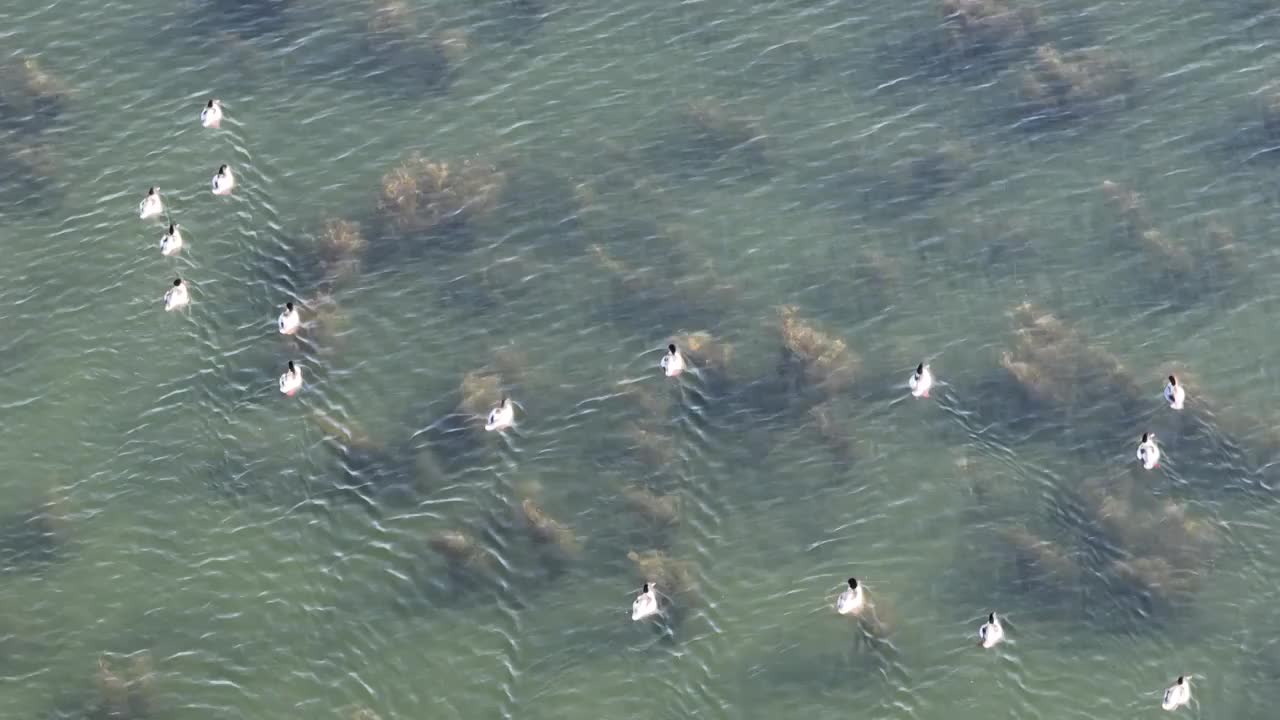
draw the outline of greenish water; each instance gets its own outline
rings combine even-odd
[[[127,682],[134,659],[150,668],[130,689],[138,718],[348,717],[361,706],[389,718],[814,717],[1121,717],[1157,712],[1160,691],[1179,673],[1192,673],[1200,716],[1263,719],[1277,699],[1276,582],[1273,373],[1275,164],[1262,113],[1280,15],[1268,2],[1046,2],[1030,35],[967,53],[948,48],[940,2],[411,0],[408,41],[370,34],[371,5],[357,0],[12,3],[2,11],[4,57],[33,57],[67,87],[57,117],[3,117],[4,147],[46,147],[49,168],[15,175],[12,149],[0,165],[0,325],[3,497],[0,507],[0,718],[107,718],[98,660]],[[490,209],[436,236],[395,237],[377,209],[380,178],[408,154],[496,165],[505,180]],[[1009,311],[1028,300],[1078,329],[1089,345],[1117,356],[1145,396],[1131,404],[1087,373],[1065,382],[1069,402],[1027,401],[999,362],[1017,344]],[[1052,113],[1025,100],[1023,78],[1046,43],[1067,52],[1103,48],[1130,82]],[[778,307],[787,303],[862,359],[852,384],[829,393],[779,373]],[[657,549],[686,565],[693,584],[661,626],[630,623],[627,609],[643,578],[626,554]],[[458,409],[464,375],[487,368],[522,405],[517,431],[498,438]],[[702,330],[733,346],[728,372],[662,379],[656,363],[672,334]],[[335,282],[318,270],[317,232],[327,218],[357,220],[370,240],[358,272]],[[1101,186],[1108,179],[1141,194],[1149,228],[1191,253],[1195,267],[1180,270],[1134,241]],[[516,513],[527,498],[573,531],[579,549],[566,557],[530,540]],[[162,226],[135,216],[146,186],[159,185],[188,245],[176,259],[158,255]],[[876,633],[836,616],[830,605],[850,574],[864,580],[883,625]],[[1038,536],[1082,573],[1063,583],[1001,539],[1016,529]],[[1156,588],[1121,581],[1114,564],[1167,555],[1180,561]],[[1177,419],[1157,402],[1167,363],[1186,367],[1189,417]],[[675,499],[678,521],[655,525],[628,508],[636,487]],[[1182,548],[1183,532],[1139,522],[1174,503],[1209,540]],[[478,560],[452,567],[431,545],[450,530],[473,537]],[[1132,451],[1147,428],[1166,441],[1161,471],[1138,473]],[[983,653],[975,629],[991,609],[1007,614],[1010,643]],[[283,340],[272,324],[284,300],[308,301],[301,337]],[[922,358],[941,380],[928,403],[910,400],[904,382]],[[160,299],[176,272],[192,285],[191,308],[164,314]],[[288,359],[306,368],[306,390],[286,400],[274,385]],[[239,173],[234,197],[211,197],[207,180],[224,161]],[[227,105],[221,131],[199,128],[199,107],[214,95]],[[1213,227],[1233,232],[1234,265],[1209,242]],[[317,412],[351,429],[352,437],[325,437]],[[1099,486],[1134,510],[1090,504]]]

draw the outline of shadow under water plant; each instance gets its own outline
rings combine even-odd
[[[37,569],[54,560],[60,548],[67,540],[69,528],[65,500],[60,497],[52,497],[35,510],[11,514],[0,518],[0,573],[13,573]]]
[[[415,153],[382,177],[378,209],[391,234],[404,238],[417,235],[440,233],[461,228],[467,223],[492,211],[505,187],[505,174],[493,166],[477,160],[468,159],[453,163],[428,160]]]
[[[53,185],[59,162],[52,147],[47,143],[0,142],[0,207],[7,206],[16,210],[50,210],[57,201],[55,197],[51,200],[50,195],[58,196],[58,192],[50,193],[44,192]]]

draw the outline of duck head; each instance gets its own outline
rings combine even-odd
[[[858,581],[854,578],[849,578],[847,582],[850,589],[856,590],[858,587]]]

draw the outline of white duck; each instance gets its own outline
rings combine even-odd
[[[677,348],[675,344],[669,344],[667,348],[668,352],[663,357],[660,362],[660,367],[664,372],[667,377],[674,377],[680,375],[686,368],[686,363],[684,357]]]
[[[200,116],[201,125],[206,128],[215,129],[219,127],[223,116],[223,111],[219,100],[215,99],[210,99],[207,104],[202,110]]]
[[[1185,391],[1183,387],[1179,385],[1175,376],[1171,375],[1168,378],[1168,382],[1164,389],[1163,393],[1164,397],[1172,409],[1177,410],[1183,409],[1185,398]]]
[[[280,392],[288,396],[294,395],[302,386],[302,372],[300,368],[296,367],[293,361],[289,361],[287,367],[286,372],[279,377],[279,386]]]
[[[1157,467],[1160,459],[1161,453],[1155,441],[1155,433],[1144,433],[1140,444],[1137,449],[1137,457],[1140,461],[1145,469],[1150,470]]]
[[[511,399],[504,397],[500,404],[496,407],[492,409],[488,416],[485,431],[503,431],[513,426],[514,422],[514,408]]]
[[[223,196],[231,194],[235,184],[235,180],[232,172],[228,165],[224,164],[219,167],[217,173],[213,177],[211,183],[213,194]]]
[[[631,616],[633,621],[638,621],[646,619],[659,613],[659,605],[656,593],[656,586],[649,583],[645,583],[640,594],[636,598],[633,603]]]
[[[164,297],[164,306],[166,311],[172,311],[186,306],[189,302],[189,296],[187,287],[180,278],[174,280],[173,285],[166,293]]]
[[[148,219],[160,216],[164,213],[164,208],[162,200],[156,187],[151,187],[145,197],[139,204],[139,215],[140,219]]]
[[[847,582],[848,586],[841,594],[838,598],[836,604],[836,611],[842,615],[853,615],[858,613],[865,607],[865,596],[863,588],[855,578],[849,578]]]
[[[160,242],[160,249],[163,256],[171,256],[177,254],[182,248],[184,243],[182,235],[177,224],[171,223],[168,230]]]
[[[909,386],[913,397],[920,398],[928,398],[934,379],[928,365],[921,362],[917,367],[915,371],[909,380]]]
[[[280,334],[290,335],[295,334],[300,326],[300,314],[295,308],[292,302],[287,302],[284,310],[278,318],[278,326]]]
[[[1191,691],[1189,683],[1185,676],[1179,676],[1173,685],[1170,686],[1165,692],[1162,701],[1162,709],[1171,711],[1189,703],[1191,698]]]
[[[979,632],[982,647],[988,649],[993,647],[1003,641],[1005,635],[1004,630],[995,612],[993,612],[989,614],[987,622],[980,627]]]

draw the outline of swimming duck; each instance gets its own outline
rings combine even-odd
[[[212,192],[216,195],[229,195],[234,187],[235,181],[233,174],[228,165],[222,164],[212,179]]]
[[[490,411],[485,428],[486,431],[502,431],[511,427],[514,423],[514,408],[510,398],[504,397],[500,404]]]
[[[160,249],[163,256],[171,256],[178,253],[183,246],[183,239],[177,224],[171,223],[167,232],[162,238],[160,245]]]
[[[139,205],[139,215],[140,219],[148,219],[162,215],[164,211],[163,203],[156,187],[151,187],[146,195]]]
[[[909,380],[909,387],[913,396],[919,398],[928,398],[930,389],[933,383],[933,377],[928,365],[922,363],[917,366],[915,371]]]
[[[839,614],[846,615],[851,615],[856,614],[862,610],[865,605],[865,597],[863,588],[855,578],[849,578],[847,582],[848,586],[838,598],[836,605],[836,609]]]
[[[200,116],[200,120],[203,127],[208,128],[215,129],[219,127],[223,116],[222,108],[219,100],[215,99],[210,99],[207,104],[202,110]]]
[[[1191,696],[1191,692],[1189,684],[1185,676],[1179,676],[1173,685],[1172,685],[1165,691],[1162,702],[1162,709],[1170,711],[1174,710],[1190,702]]]
[[[1179,385],[1175,376],[1171,375],[1168,378],[1168,382],[1164,389],[1164,397],[1172,409],[1177,410],[1183,409],[1185,398],[1185,391],[1183,387]]]
[[[993,647],[1003,641],[1004,637],[1004,630],[999,620],[994,612],[989,614],[987,622],[980,627],[979,632],[982,647],[988,649]]]
[[[1137,449],[1137,457],[1142,463],[1144,468],[1148,470],[1156,468],[1159,462],[1161,453],[1155,442],[1155,433],[1144,433],[1142,440]]]
[[[290,335],[295,334],[300,325],[300,316],[292,302],[287,302],[284,310],[280,315],[278,319],[278,326],[280,334]]]
[[[301,369],[296,367],[293,361],[289,361],[287,367],[286,372],[280,376],[279,383],[279,388],[282,393],[288,396],[294,395],[302,386],[302,374]]]
[[[180,278],[174,280],[173,285],[166,293],[164,297],[164,305],[166,311],[171,311],[186,306],[189,301],[188,289]]]
[[[685,359],[674,344],[669,344],[667,348],[668,352],[663,357],[660,362],[660,367],[664,372],[667,377],[674,377],[680,375],[686,368]]]
[[[656,586],[649,583],[645,583],[640,594],[636,598],[633,603],[631,616],[633,621],[639,621],[656,615],[659,611],[658,599],[656,593]]]

